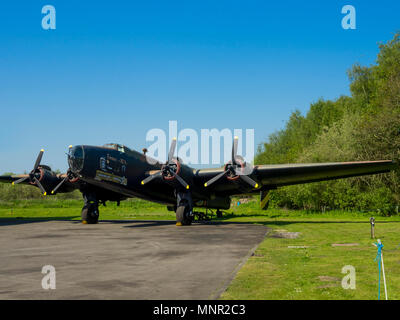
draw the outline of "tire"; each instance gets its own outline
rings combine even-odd
[[[188,215],[185,219],[183,224],[186,225],[191,225],[193,220],[193,218],[189,216]]]
[[[178,206],[176,212],[176,224],[177,226],[186,225],[191,225],[192,221],[192,218],[188,216],[188,210],[186,206],[184,205],[180,206]]]
[[[88,204],[90,205],[85,205],[82,210],[81,215],[82,219],[82,223],[87,224],[98,224],[99,214],[98,206],[94,204]]]

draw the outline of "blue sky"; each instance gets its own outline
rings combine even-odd
[[[321,97],[333,99],[349,92],[346,71],[355,62],[367,65],[374,63],[378,50],[377,43],[388,41],[399,28],[400,1],[394,1],[232,1],[217,0],[211,1],[84,1],[3,1],[0,13],[0,103],[2,124],[0,128],[0,172],[30,170],[40,149],[47,150],[42,162],[62,170],[68,169],[65,154],[69,144],[84,144],[101,145],[108,142],[118,142],[139,150],[148,145],[145,140],[146,132],[153,128],[168,129],[168,120],[177,120],[179,129],[224,128],[255,128],[255,144],[266,140],[269,134],[283,127],[291,112],[298,109],[305,113],[311,103]],[[341,9],[346,3],[356,7],[357,30],[344,30],[341,26]],[[41,7],[51,3],[56,9],[56,30],[43,30],[41,26]]]

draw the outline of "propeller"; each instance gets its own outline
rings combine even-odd
[[[165,164],[163,164],[160,170],[146,178],[141,182],[142,186],[148,183],[156,178],[161,177],[165,180],[170,181],[176,179],[185,189],[189,189],[189,186],[184,179],[179,176],[180,169],[181,167],[180,163],[178,159],[174,157],[175,150],[176,148],[177,142],[176,138],[173,138],[168,155],[168,158]]]
[[[253,167],[242,158],[241,156],[237,155],[238,142],[238,138],[239,137],[235,136],[233,141],[232,152],[232,156],[231,160],[224,167],[224,171],[220,173],[205,183],[203,187],[208,187],[220,179],[225,176],[230,180],[234,180],[241,179],[248,184],[257,189],[259,186],[259,184],[248,176],[253,172]]]
[[[66,176],[62,179],[60,183],[58,183],[56,187],[51,191],[51,194],[55,194],[57,191],[67,180],[73,183],[80,179],[78,177],[75,173],[72,172],[70,168],[67,171]],[[70,149],[74,146],[70,145],[69,146],[68,148]],[[68,157],[68,154],[67,155]]]
[[[13,185],[21,183],[29,179],[31,184],[36,184],[39,188],[43,195],[47,195],[46,191],[40,182],[40,178],[42,174],[41,168],[39,168],[43,155],[45,149],[41,149],[38,156],[36,160],[32,171],[30,172],[28,176],[24,177],[13,182],[12,183]],[[38,180],[37,175],[39,175],[39,179]]]
[[[78,178],[69,168],[66,174],[66,175],[61,181],[51,192],[51,194],[55,194],[60,187],[68,180],[71,182],[75,182],[79,179]]]

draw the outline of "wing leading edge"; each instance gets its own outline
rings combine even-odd
[[[6,175],[0,176],[0,182],[7,183],[11,183],[18,180],[22,178],[27,178],[30,176],[27,174],[21,174],[19,175]],[[29,184],[29,181],[28,181],[22,183]]]
[[[255,175],[261,179],[263,185],[277,187],[298,184],[315,182],[328,180],[345,178],[366,175],[384,173],[394,169],[396,164],[390,160],[384,160],[380,161],[343,162],[329,163],[294,164],[274,165],[263,165],[256,167]]]
[[[328,180],[345,178],[366,175],[384,173],[388,172],[394,169],[396,164],[393,160],[381,160],[379,161],[340,162],[326,163],[290,164],[264,165],[255,166],[253,172],[248,176],[261,184],[262,188],[273,188],[290,185],[308,183]],[[222,169],[206,169],[204,170],[199,170],[195,173],[201,184],[224,171]],[[222,179],[217,184],[216,189],[220,191],[227,190],[231,190],[233,194],[232,183],[226,179]]]

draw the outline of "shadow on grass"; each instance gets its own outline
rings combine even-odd
[[[269,225],[274,225],[278,226],[296,224],[366,224],[370,224],[369,218],[364,221],[340,220],[334,220],[338,218],[331,217],[333,219],[328,221],[324,220],[282,220],[266,221],[260,220],[248,221],[244,222],[228,221],[224,220],[227,219],[233,218],[236,216],[231,216],[233,217],[228,217],[220,219],[214,221],[226,223],[230,223],[253,224],[261,224],[266,226]],[[381,221],[378,220],[374,223],[378,224],[389,223],[400,223],[400,221]],[[252,217],[256,218],[259,217],[263,219],[267,218],[274,219],[278,219],[275,217],[267,217],[269,216],[261,217],[256,215],[252,216],[249,215],[245,217]],[[290,219],[290,217],[285,217],[286,219]]]

